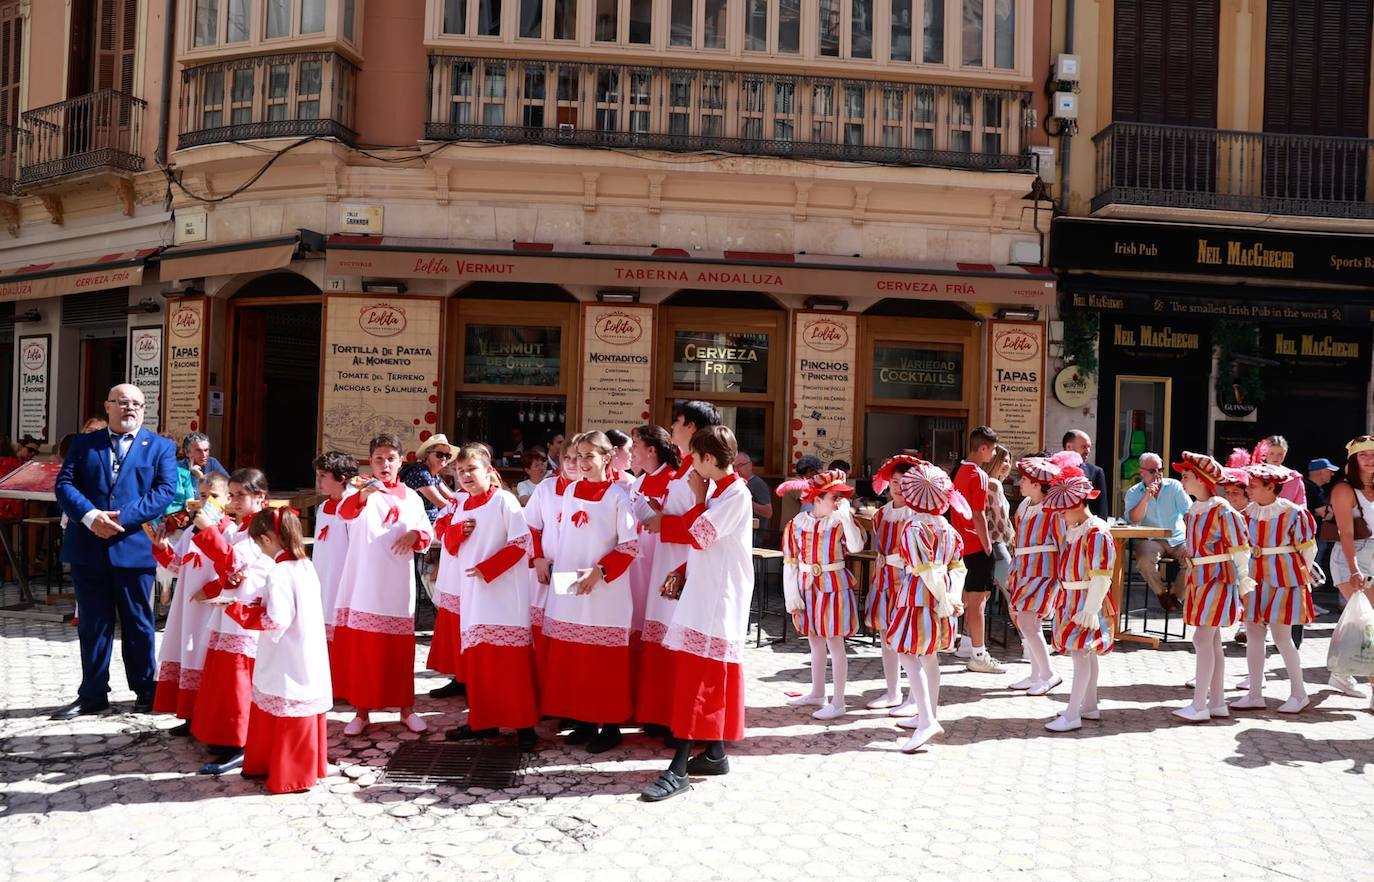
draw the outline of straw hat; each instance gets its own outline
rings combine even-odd
[[[446,435],[439,433],[431,436],[420,444],[415,453],[417,460],[423,460],[428,453],[432,448],[441,446],[450,448],[450,450],[454,450],[454,445],[447,439]]]

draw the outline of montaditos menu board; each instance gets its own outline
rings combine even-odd
[[[854,462],[854,404],[856,392],[857,316],[838,313],[797,312],[794,316],[793,388],[790,427],[790,463],[807,454],[817,456],[824,464],[836,459]]]
[[[201,431],[204,426],[204,385],[207,332],[207,304],[203,297],[170,300],[166,352],[166,367],[162,377],[165,402],[165,423],[161,428],[179,438],[192,431]]]
[[[996,430],[1000,440],[1010,451],[1013,462],[1028,454],[1043,449],[1043,430],[1046,342],[1045,324],[1037,322],[1013,322],[991,321],[989,327],[988,415],[987,424]]]
[[[652,353],[654,311],[652,307],[621,304],[585,304],[584,308],[581,387],[581,409],[583,430],[617,428],[626,432],[649,421],[651,412]]]
[[[409,453],[436,431],[438,420],[443,301],[438,298],[338,295],[326,299],[326,326],[322,384],[322,448],[341,451],[366,459],[370,439],[386,431],[398,435],[404,452]]]

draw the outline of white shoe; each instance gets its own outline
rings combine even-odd
[[[1251,679],[1247,676],[1240,680],[1235,688],[1239,690],[1249,691],[1251,684]]]
[[[368,724],[367,720],[360,716],[356,716],[344,727],[344,736],[355,737],[362,734]]]
[[[791,699],[787,701],[787,706],[792,707],[821,706],[825,703],[825,696],[803,695]]]
[[[955,657],[962,659],[970,659],[973,655],[973,648],[970,640],[962,636],[955,651]]]
[[[1192,723],[1199,723],[1208,722],[1211,718],[1211,714],[1208,708],[1196,709],[1191,705],[1187,705],[1172,712],[1172,715],[1181,720]]]
[[[1081,728],[1081,719],[1071,719],[1063,715],[1048,723],[1044,724],[1044,728],[1049,731],[1059,733],[1073,731],[1077,730]]]
[[[918,750],[930,740],[944,733],[943,727],[937,722],[933,721],[929,726],[917,730],[902,746],[901,750],[905,753],[912,753]]]
[[[845,708],[836,706],[831,704],[827,704],[822,707],[811,714],[814,719],[826,721],[832,720],[844,716],[846,712]]]
[[[1209,713],[1212,719],[1220,718],[1224,719],[1230,717],[1230,710],[1225,702],[1218,705],[1209,706]]]
[[[895,707],[890,710],[888,716],[904,718],[916,715],[919,709],[914,700],[908,700],[907,702]]]
[[[1329,678],[1328,685],[1339,692],[1350,697],[1359,698],[1365,698],[1367,694],[1363,691],[1352,676],[1332,673]]]
[[[1253,698],[1248,694],[1229,703],[1229,707],[1234,710],[1263,710],[1267,709],[1267,704],[1262,696]]]
[[[967,669],[971,672],[997,674],[1005,674],[1005,669],[985,651],[969,658],[966,665]]]
[[[1028,676],[1011,684],[1007,687],[1013,690],[1023,691],[1028,690],[1039,682],[1034,676]]]
[[[867,703],[866,707],[871,710],[886,709],[897,707],[903,704],[900,695],[894,696],[884,694]]]
[[[917,714],[907,718],[897,720],[896,725],[901,728],[913,730],[920,728],[920,719]]]
[[[1291,697],[1278,707],[1278,712],[1286,714],[1296,714],[1306,709],[1310,704],[1310,697],[1305,695]],[[1371,699],[1371,706],[1374,707],[1374,699]]]
[[[1094,708],[1092,709],[1084,709],[1080,714],[1081,719],[1097,721],[1102,717],[1099,709]]]
[[[1052,675],[1048,680],[1039,681],[1028,690],[1028,694],[1034,696],[1040,696],[1045,695],[1058,686],[1062,684],[1062,678],[1056,675]]]
[[[403,723],[411,732],[420,733],[427,731],[428,726],[425,720],[415,713],[412,713],[403,719]]]

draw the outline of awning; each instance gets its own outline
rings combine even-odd
[[[289,265],[295,255],[300,236],[296,233],[284,236],[211,245],[182,246],[165,250],[161,256],[160,277],[162,281],[168,281],[280,269]]]
[[[160,248],[148,248],[140,250],[114,253],[92,258],[84,258],[61,262],[35,263],[0,269],[0,301],[7,301],[53,297],[69,294],[118,288],[141,283],[146,260],[158,252]]]
[[[678,249],[625,246],[615,247],[334,235],[327,241],[326,270],[328,275],[382,278],[429,278],[464,282],[485,281],[534,282],[612,287],[664,287],[751,291],[827,296],[868,295],[908,299],[1048,305],[1056,298],[1056,278],[1047,268],[980,264],[929,265],[889,260],[783,253],[779,254],[733,251],[707,252]]]

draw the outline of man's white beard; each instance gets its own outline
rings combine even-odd
[[[110,421],[110,428],[117,434],[127,434],[135,432],[141,427],[142,420],[137,416],[122,418],[117,421],[113,420]]]

